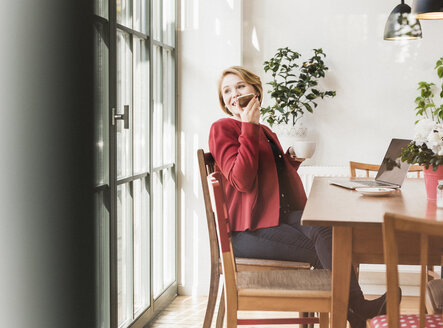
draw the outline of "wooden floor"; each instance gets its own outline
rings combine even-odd
[[[206,297],[178,296],[151,324],[149,327],[156,328],[172,328],[176,327],[191,328],[201,328],[202,326],[206,308]],[[403,296],[401,304],[401,313],[416,313],[418,308],[418,297],[409,297]],[[269,312],[265,314],[269,317],[286,317],[297,316],[297,313],[283,313]],[[242,318],[264,317],[263,313],[240,312],[239,316]],[[254,327],[283,328],[283,325],[265,325],[261,326],[240,326],[247,328]],[[297,325],[284,325],[284,327],[300,327]],[[215,319],[212,327],[215,327]],[[369,299],[372,297],[368,296],[366,297]]]

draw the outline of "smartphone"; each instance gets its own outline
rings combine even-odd
[[[252,99],[255,95],[254,93],[250,93],[238,97],[237,100],[238,103],[242,108],[247,106],[248,104]]]

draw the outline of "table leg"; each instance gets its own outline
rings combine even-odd
[[[333,231],[332,265],[332,297],[331,324],[332,328],[346,328],[347,312],[348,304],[351,266],[352,260],[352,227],[334,226]]]

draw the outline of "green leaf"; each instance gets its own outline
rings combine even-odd
[[[307,103],[302,103],[305,107],[310,113],[313,113],[313,110],[311,106]]]
[[[440,66],[437,71],[437,73],[439,78],[443,78],[443,66]]]
[[[309,94],[305,97],[309,100],[312,100],[318,97],[314,94],[312,93]]]

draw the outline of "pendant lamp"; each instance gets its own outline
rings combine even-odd
[[[417,19],[432,20],[443,19],[443,0],[415,0],[413,7],[413,13],[416,14]]]
[[[402,0],[400,4],[395,7],[390,14],[386,23],[385,27],[384,36],[384,40],[411,40],[418,39],[422,37],[422,33],[421,26],[419,22],[414,15],[411,14],[411,7],[404,3],[404,1]]]

